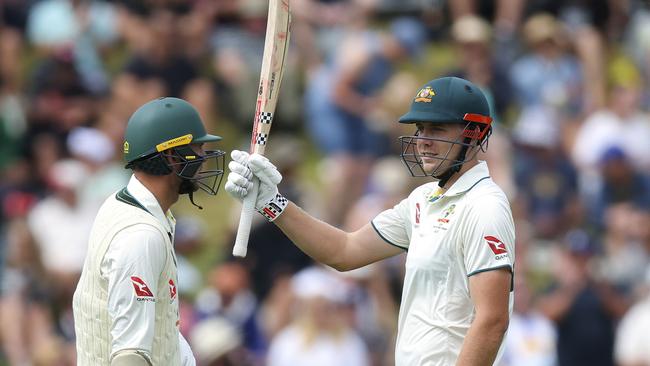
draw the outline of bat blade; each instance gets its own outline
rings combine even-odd
[[[289,0],[270,0],[269,5],[267,24],[259,86],[257,91],[256,108],[253,123],[250,152],[263,155],[268,141],[279,94],[279,89],[281,84],[290,36],[290,7]],[[233,250],[233,256],[245,257],[254,213],[259,183],[255,178],[253,187],[244,200],[235,243]]]

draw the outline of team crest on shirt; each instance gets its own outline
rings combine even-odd
[[[453,214],[456,206],[457,205],[453,204],[448,207],[442,212],[442,216],[438,218],[438,222],[446,224],[449,223],[449,219]]]

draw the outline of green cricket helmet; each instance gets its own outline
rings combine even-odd
[[[402,150],[401,158],[413,176],[432,176],[439,179],[441,188],[448,181],[452,174],[459,171],[464,163],[474,158],[479,150],[475,148],[471,157],[466,156],[469,149],[477,146],[484,151],[487,147],[487,142],[492,130],[491,124],[490,109],[487,99],[481,89],[469,81],[456,77],[445,77],[431,80],[421,88],[413,99],[410,109],[406,114],[399,118],[399,122],[406,124],[422,123],[445,124],[460,124],[464,127],[455,140],[445,140],[420,136],[418,131],[412,136],[401,136]],[[417,141],[425,139],[445,142],[450,144],[447,153],[441,156],[429,157],[440,160],[439,166],[430,173],[425,172],[420,154],[417,149]],[[455,158],[449,156],[454,145],[460,145],[461,149]],[[451,161],[449,168],[443,171],[442,166],[445,161]]]
[[[129,119],[126,129],[123,150],[127,168],[138,170],[151,175],[166,175],[174,172],[183,180],[180,193],[192,193],[200,188],[211,195],[216,194],[224,171],[224,160],[225,152],[221,150],[207,150],[200,154],[194,146],[205,143],[220,141],[221,137],[208,134],[198,113],[192,105],[182,99],[170,97],[165,97],[152,100],[139,107]]]

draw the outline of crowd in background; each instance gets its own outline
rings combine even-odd
[[[319,217],[342,228],[356,229],[426,181],[410,177],[399,159],[398,135],[412,133],[395,123],[421,84],[449,74],[466,78],[485,89],[496,121],[487,154],[492,176],[510,197],[516,225],[515,308],[506,340],[504,366],[650,365],[650,78],[650,4],[641,0],[407,0],[291,0],[293,19],[291,43],[268,155],[284,176],[279,191]],[[198,108],[209,132],[226,137],[219,149],[247,148],[266,28],[267,0],[3,0],[0,11],[0,365],[75,365],[71,297],[80,273],[95,212],[106,197],[126,184],[130,175],[121,162],[123,135],[128,116],[140,105],[159,96],[182,97]],[[280,366],[391,366],[404,260],[403,255],[346,274],[315,266],[274,226],[259,220],[253,227],[248,258],[234,261],[230,254],[240,206],[221,193],[215,201],[203,196],[204,211],[188,210],[179,215],[175,245],[179,256],[182,332],[191,344],[199,365]],[[216,259],[200,264],[205,256]]]

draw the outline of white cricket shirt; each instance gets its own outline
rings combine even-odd
[[[175,220],[171,212],[164,213],[154,195],[133,176],[125,190],[108,198],[99,213],[91,237],[88,257],[73,302],[79,363],[96,365],[108,363],[112,355],[122,350],[133,349],[144,351],[155,364],[182,365],[187,366],[196,364],[189,346],[178,330],[179,321],[176,260],[172,245],[175,225]]]
[[[480,272],[507,267],[512,271],[514,262],[514,225],[508,200],[503,191],[490,179],[486,162],[480,162],[464,174],[441,196],[436,182],[428,183],[416,188],[409,196],[394,207],[381,213],[372,220],[372,225],[380,236],[390,244],[407,250],[406,271],[399,315],[396,351],[396,366],[443,366],[455,364],[465,336],[474,318],[475,310],[469,291],[469,277]],[[513,295],[511,291],[510,298],[510,313],[512,313]],[[503,349],[503,342],[495,363],[497,364]]]

